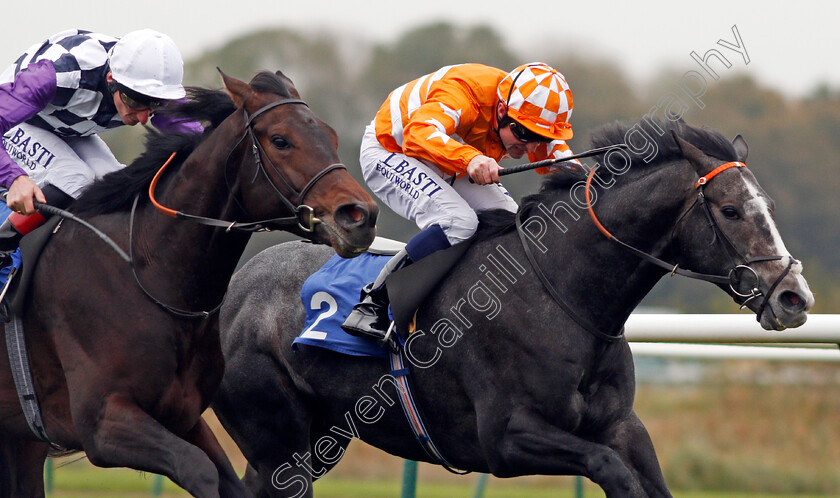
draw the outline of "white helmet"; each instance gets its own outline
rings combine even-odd
[[[182,99],[186,94],[182,85],[183,75],[183,59],[173,40],[168,36],[150,29],[144,29],[131,32],[119,39],[109,52],[110,69],[113,79],[118,83],[142,95],[162,100]]]

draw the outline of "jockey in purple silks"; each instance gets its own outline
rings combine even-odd
[[[8,189],[6,203],[13,212],[0,227],[0,268],[7,264],[21,237],[41,225],[46,219],[34,208],[34,200],[61,208],[68,206],[94,180],[124,167],[97,134],[119,126],[151,123],[160,130],[183,132],[202,132],[201,124],[154,114],[159,107],[184,98],[182,57],[174,42],[166,35],[147,29],[132,32],[120,38],[74,29],[59,33],[31,47],[0,75],[0,127],[4,148],[0,148],[0,187]]]

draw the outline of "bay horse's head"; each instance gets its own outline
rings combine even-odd
[[[782,239],[774,219],[774,202],[761,187],[750,169],[745,166],[749,147],[739,134],[731,143],[729,157],[715,157],[706,153],[675,132],[673,136],[683,156],[691,165],[699,178],[690,190],[693,201],[674,232],[678,244],[686,245],[693,241],[704,241],[702,249],[693,251],[692,261],[684,262],[690,269],[727,275],[730,282],[717,284],[739,303],[755,312],[762,327],[768,330],[781,330],[803,324],[815,300],[802,273],[802,264],[791,256]],[[693,131],[696,138],[698,130],[685,126],[677,129]]]
[[[374,200],[350,175],[340,161],[337,150],[337,135],[333,129],[315,115],[301,99],[291,80],[279,72],[259,72],[249,84],[222,73],[223,82],[237,109],[243,111],[244,120],[241,152],[235,156],[242,161],[237,173],[237,185],[243,208],[256,220],[276,218],[280,216],[297,216],[300,223],[283,229],[305,237],[315,242],[330,245],[341,257],[353,257],[364,251],[374,240],[378,207]]]

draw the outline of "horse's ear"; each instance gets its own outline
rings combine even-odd
[[[235,105],[239,108],[244,108],[246,100],[254,93],[250,86],[246,83],[223,73],[221,69],[217,67],[218,70],[222,78],[224,86],[231,97]]]
[[[738,161],[745,162],[748,156],[749,148],[744,138],[739,134],[732,140],[732,144],[736,152]]]
[[[672,130],[672,134],[682,154],[695,169],[698,175],[702,176],[712,170],[715,166],[714,160],[708,156],[699,149],[687,141],[678,136]]]
[[[290,94],[293,98],[301,98],[299,93],[295,87],[291,79],[289,78],[278,69],[274,74],[278,77],[284,82]]]

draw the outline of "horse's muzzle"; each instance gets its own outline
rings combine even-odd
[[[352,202],[339,205],[330,216],[323,217],[323,223],[319,226],[324,228],[323,234],[328,239],[330,244],[341,257],[354,257],[365,251],[374,240],[376,233],[376,221],[378,217],[379,208],[375,203],[368,206],[361,203]]]

